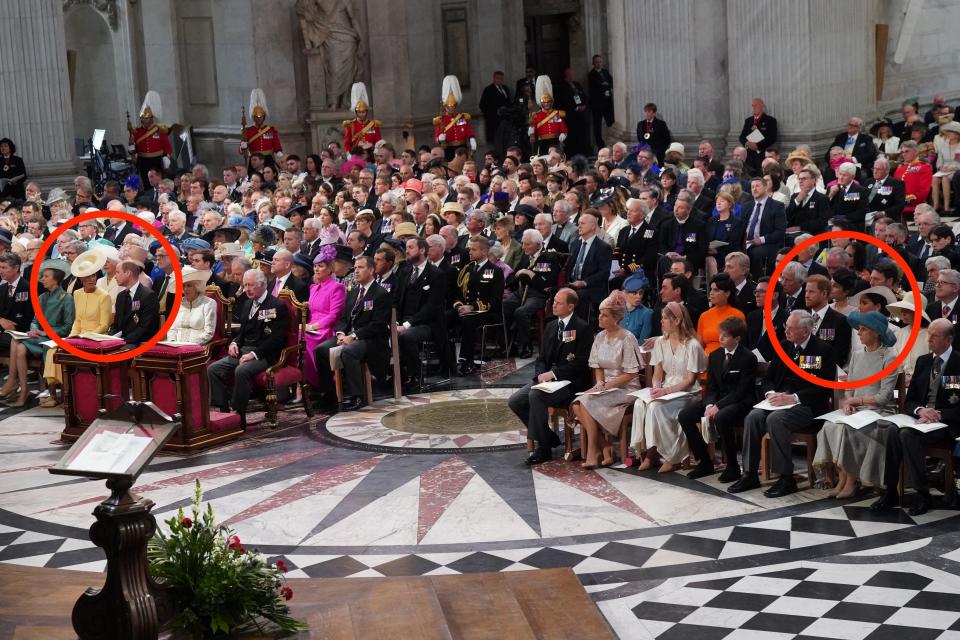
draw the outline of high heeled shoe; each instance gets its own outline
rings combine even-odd
[[[31,397],[28,393],[20,395],[16,400],[8,400],[4,401],[5,406],[12,408],[21,408],[25,407],[29,404]]]

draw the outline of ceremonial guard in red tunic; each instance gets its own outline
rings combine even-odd
[[[442,113],[433,119],[435,130],[435,140],[445,151],[446,161],[453,160],[457,148],[469,146],[471,152],[477,149],[476,137],[469,122],[471,117],[468,113],[459,112],[456,107],[462,99],[462,94],[457,76],[449,75],[443,78],[441,95],[442,105]]]
[[[265,120],[268,114],[265,95],[261,89],[256,88],[251,91],[249,105],[249,109],[254,121],[254,125],[247,127],[245,114],[242,115],[241,124],[243,128],[239,150],[240,154],[249,160],[251,155],[258,155],[262,157],[265,165],[276,166],[275,160],[280,160],[284,154],[277,129],[273,126],[265,124]]]
[[[553,92],[552,83],[548,75],[540,75],[536,81],[536,97],[540,110],[530,115],[529,120],[530,124],[528,131],[534,151],[538,155],[546,155],[551,145],[562,144],[567,136],[568,130],[565,121],[565,112],[554,108]]]
[[[169,128],[157,122],[162,116],[160,96],[157,92],[150,90],[146,94],[139,113],[140,126],[134,129],[128,115],[127,122],[127,128],[130,134],[128,150],[134,155],[137,168],[143,184],[148,184],[147,174],[150,169],[155,169],[162,174],[164,169],[169,168],[172,148],[168,135]]]
[[[351,102],[352,108],[356,115],[355,119],[343,121],[344,133],[343,150],[348,153],[356,147],[363,150],[371,149],[376,143],[382,139],[381,131],[382,121],[368,118],[370,107],[367,90],[363,81],[352,84],[351,95]]]

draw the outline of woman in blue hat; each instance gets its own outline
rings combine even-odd
[[[887,429],[878,427],[876,422],[859,429],[827,421],[818,434],[814,468],[821,479],[835,480],[830,495],[842,499],[856,495],[861,483],[880,488],[883,484]],[[863,347],[852,352],[848,380],[862,380],[886,368],[898,355],[895,346],[898,340],[889,327],[887,317],[878,311],[852,311],[846,320],[856,332]],[[896,405],[893,396],[897,378],[902,369],[898,368],[878,381],[846,392],[839,406],[848,416],[863,410],[870,410],[882,415],[896,414]]]

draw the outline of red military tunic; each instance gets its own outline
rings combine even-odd
[[[154,125],[149,128],[137,127],[132,134],[132,141],[134,145],[136,154],[140,158],[153,158],[172,155],[172,147],[167,133],[168,131],[167,127],[160,125]]]
[[[247,144],[247,150],[252,154],[256,154],[267,157],[271,157],[278,152],[282,152],[282,147],[277,130],[271,125],[264,125],[261,129],[252,124],[243,131],[243,139]],[[241,147],[239,155],[243,155],[243,150]]]
[[[918,160],[908,164],[904,164],[897,168],[894,175],[896,179],[902,180],[905,184],[905,195],[914,195],[915,199],[907,202],[904,208],[905,213],[913,212],[918,204],[925,203],[932,186],[933,174],[931,166]]]
[[[560,110],[554,110],[546,111],[541,109],[530,116],[530,123],[534,130],[535,137],[539,140],[546,140],[558,138],[560,134],[568,134],[567,126],[564,120],[565,112]]]
[[[344,120],[343,125],[345,132],[343,147],[344,151],[348,152],[356,145],[368,144],[373,145],[382,139],[381,130],[382,121],[374,120],[361,121],[357,118],[350,120]]]
[[[471,138],[475,138],[476,136],[469,123],[471,115],[463,113],[458,113],[452,116],[445,114],[434,118],[433,121],[435,128],[435,140],[438,140],[441,134],[445,134],[445,140],[442,145],[448,147],[455,147],[468,145]]]

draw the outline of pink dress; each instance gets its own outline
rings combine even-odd
[[[315,283],[310,286],[309,306],[310,313],[309,324],[320,323],[315,332],[307,332],[305,337],[307,358],[304,364],[304,372],[307,383],[315,388],[324,388],[332,381],[319,381],[315,361],[315,351],[320,343],[334,336],[334,329],[339,315],[345,304],[346,292],[344,285],[338,282],[333,278],[329,278],[322,283]]]

